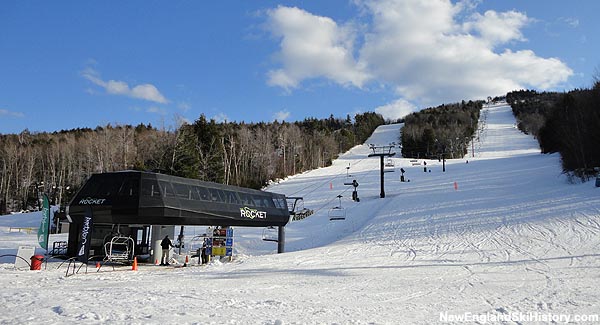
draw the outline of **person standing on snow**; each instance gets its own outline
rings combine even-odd
[[[210,239],[206,238],[205,238],[202,246],[201,253],[201,258],[202,264],[207,264],[208,262],[208,256],[206,250],[207,252],[208,240]]]
[[[169,251],[171,247],[174,247],[171,241],[168,236],[167,234],[163,240],[162,240],[160,246],[161,244],[162,249],[161,266],[168,265],[169,265],[168,260],[169,262]]]

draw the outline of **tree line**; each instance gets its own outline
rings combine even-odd
[[[442,158],[459,158],[464,156],[467,152],[468,145],[474,135],[482,106],[483,101],[462,101],[461,103],[445,104],[413,113],[405,117],[404,122],[405,124],[401,131],[402,153],[404,157],[435,159]]]
[[[507,99],[518,121],[520,129],[535,136],[543,153],[560,153],[563,172],[586,180],[592,175],[596,174],[595,167],[600,167],[600,151],[597,146],[600,142],[600,81],[596,80],[592,88],[588,89],[576,89],[565,93],[549,92],[538,93],[533,90],[523,90],[507,93]]]
[[[378,125],[384,124],[384,120],[380,114],[368,112],[353,117],[320,119],[310,118],[292,123],[285,122],[259,123],[229,122],[219,123],[202,115],[191,124],[184,123],[174,129],[156,128],[151,125],[110,125],[94,128],[81,128],[56,132],[30,132],[26,130],[18,134],[0,135],[0,213],[38,208],[40,193],[48,193],[52,204],[65,205],[91,174],[123,170],[144,170],[244,187],[261,188],[270,180],[329,165],[341,153],[366,140]]]

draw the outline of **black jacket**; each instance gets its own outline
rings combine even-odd
[[[173,247],[173,245],[170,239],[168,238],[164,238],[161,242],[160,246],[161,244],[162,249],[170,249],[168,248]]]

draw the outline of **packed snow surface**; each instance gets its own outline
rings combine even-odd
[[[137,272],[128,267],[102,267],[98,273],[92,264],[73,276],[66,276],[67,265],[53,260],[41,271],[15,270],[13,260],[0,259],[0,324],[34,323],[51,324],[77,323],[180,324],[310,324],[314,323],[391,324],[459,322],[461,316],[480,322],[504,320],[508,323],[521,323],[524,316],[545,324],[549,317],[580,317],[579,322],[600,313],[599,269],[600,217],[600,190],[592,183],[570,184],[562,173],[558,155],[542,155],[534,139],[519,132],[509,106],[505,104],[486,106],[482,112],[476,138],[464,158],[446,160],[446,172],[442,172],[442,162],[427,159],[426,172],[422,161],[394,156],[395,172],[385,174],[385,198],[380,198],[379,159],[367,157],[370,151],[368,144],[385,145],[398,141],[401,125],[380,126],[365,144],[357,146],[337,159],[332,166],[303,173],[271,185],[267,190],[293,196],[304,196],[303,206],[316,212],[303,220],[291,222],[286,228],[286,254],[275,254],[277,243],[262,241],[263,229],[235,228],[236,257],[230,262],[213,261],[210,265],[174,268],[142,264]],[[18,219],[14,216],[0,217],[0,254],[14,254],[19,245],[36,245],[35,234],[9,232],[9,227],[31,226],[29,218]],[[331,208],[339,205],[339,194],[347,218],[342,221],[330,221],[328,215]],[[352,187],[343,184],[357,179],[360,202],[351,201]],[[188,238],[204,229],[187,228]],[[400,168],[404,169],[407,182],[400,182]],[[64,235],[52,235],[51,241],[65,239]]]

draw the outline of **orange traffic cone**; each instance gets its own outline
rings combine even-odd
[[[132,266],[132,270],[134,271],[138,271],[137,257],[134,257],[134,260]]]

